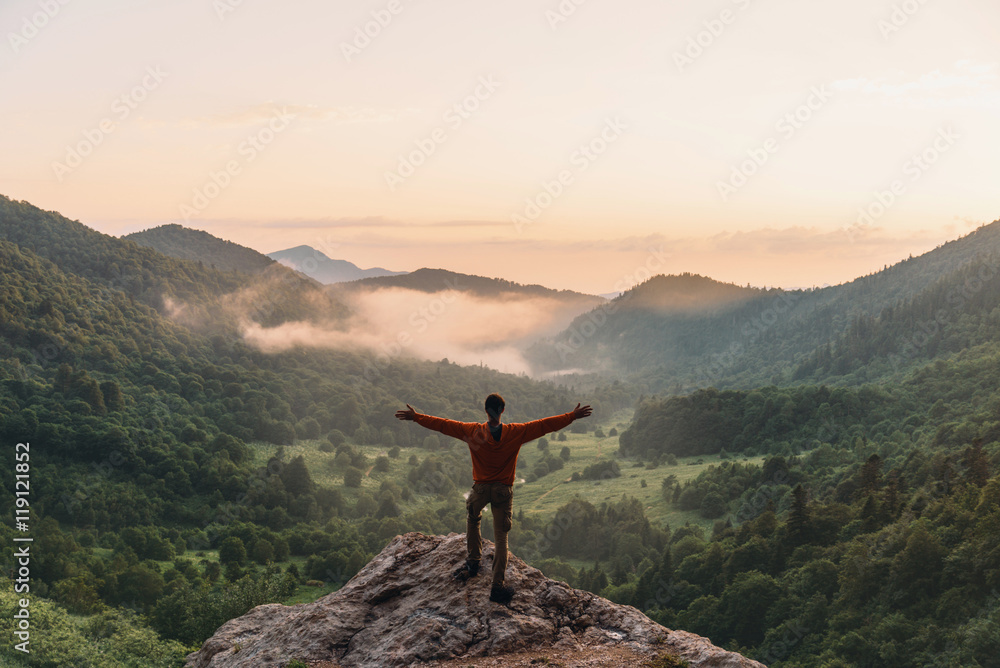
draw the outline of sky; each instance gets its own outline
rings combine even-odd
[[[993,0],[843,0],[834,4],[785,0],[508,0],[502,3],[402,0],[351,2],[235,0],[5,0],[0,5],[0,120],[0,192],[116,235],[176,222],[267,252],[305,244],[364,267],[412,270],[427,266],[593,293],[614,292],[652,273],[694,272],[742,285],[804,287],[840,283],[925,251],[1000,217],[1000,51],[1000,6]]]

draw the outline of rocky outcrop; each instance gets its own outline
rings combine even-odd
[[[604,650],[653,657],[668,652],[688,661],[693,668],[764,668],[762,664],[714,646],[706,638],[660,626],[631,606],[623,606],[548,578],[511,554],[506,581],[518,591],[509,607],[489,602],[491,543],[486,543],[482,572],[464,584],[452,577],[466,557],[465,535],[433,536],[410,532],[392,540],[389,545],[341,589],[314,602],[290,607],[277,604],[259,606],[243,616],[226,623],[196,652],[188,656],[187,668],[282,667],[294,659],[315,666],[371,667],[400,666],[438,662],[458,658],[494,657],[549,649],[597,659]]]

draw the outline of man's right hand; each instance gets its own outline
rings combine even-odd
[[[574,410],[572,411],[574,420],[586,417],[589,417],[592,413],[592,409],[590,405],[584,406],[581,409],[581,404],[578,403]]]
[[[400,410],[395,413],[395,418],[406,421],[414,421],[417,414],[415,410],[408,404],[406,404],[408,410]]]

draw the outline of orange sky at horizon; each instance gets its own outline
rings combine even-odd
[[[740,284],[803,287],[843,282],[935,247],[1000,217],[997,193],[1000,95],[1000,7],[990,0],[931,3],[855,0],[820,5],[783,0],[575,2],[513,0],[502,5],[376,0],[337,6],[315,0],[263,4],[233,0],[94,0],[85,4],[12,0],[0,6],[0,75],[14,95],[0,100],[0,192],[116,235],[175,222],[266,252],[306,244],[364,267],[411,270],[427,266],[602,294],[649,270],[650,257],[665,256],[659,273],[693,272]]]

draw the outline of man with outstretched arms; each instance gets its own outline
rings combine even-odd
[[[495,550],[490,601],[508,604],[513,597],[514,589],[504,584],[505,572],[508,560],[508,534],[512,525],[512,509],[513,489],[518,452],[523,445],[544,435],[564,428],[577,419],[590,416],[592,412],[591,407],[578,405],[570,412],[524,423],[502,424],[500,419],[506,404],[499,394],[494,393],[485,398],[485,408],[488,419],[485,423],[461,422],[418,413],[407,403],[407,410],[397,411],[396,418],[413,421],[424,427],[461,440],[468,444],[472,459],[474,484],[466,502],[467,510],[467,534],[468,556],[465,566],[456,575],[462,579],[477,576],[483,551],[480,527],[482,510],[489,504],[493,515]]]

